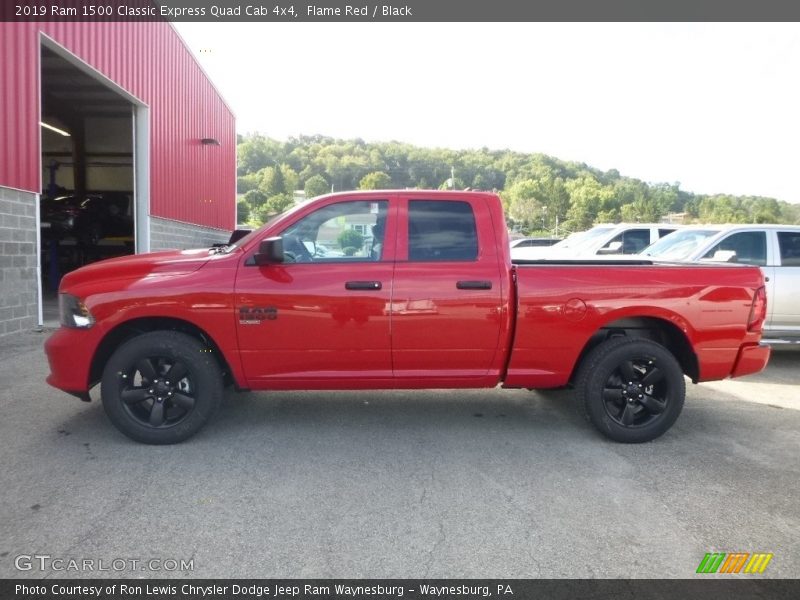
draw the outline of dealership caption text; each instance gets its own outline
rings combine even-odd
[[[42,585],[15,584],[15,593],[18,597],[27,595],[60,597],[96,597],[121,595],[142,596],[174,596],[178,594],[195,598],[212,598],[233,596],[286,598],[316,596],[330,597],[335,596],[352,597],[368,595],[403,597],[407,591],[413,592],[418,591],[420,595],[433,597],[462,596],[485,598],[495,595],[488,585],[434,585],[420,584],[418,588],[399,585],[353,585],[337,584],[332,586],[322,585],[241,585],[237,584],[223,585],[166,584],[162,585],[148,584],[141,585],[123,584],[101,585],[62,584]],[[505,583],[496,586],[497,596],[515,596],[512,587]]]
[[[342,17],[374,18],[381,17],[413,17],[413,10],[407,5],[400,6],[379,4],[373,5],[346,5],[342,7],[326,7],[314,5],[299,6],[296,10],[295,5],[214,5],[197,7],[173,6],[130,6],[116,2],[112,4],[88,4],[77,7],[66,7],[53,4],[23,5],[15,5],[15,16],[28,18],[45,17],[79,17],[92,18],[96,17],[153,18],[178,19],[189,17],[203,18],[210,16],[214,18],[271,17],[286,19],[297,18],[302,15],[307,18]]]

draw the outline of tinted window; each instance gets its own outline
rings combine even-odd
[[[646,248],[649,244],[650,234],[649,229],[636,229],[623,232],[616,236],[601,249],[603,254],[635,254]]]
[[[478,245],[475,218],[471,207],[467,202],[449,201],[410,201],[409,206],[409,260],[422,261],[475,260],[478,254]]]
[[[671,233],[675,231],[675,229],[663,228],[659,228],[658,231],[658,237],[660,238],[670,234]]]
[[[636,254],[640,252],[650,245],[650,233],[649,229],[638,229],[628,231],[623,234],[623,239],[622,254]]]
[[[766,233],[753,231],[732,234],[711,249],[703,258],[705,259],[756,265],[766,265]]]
[[[778,232],[778,238],[782,266],[800,266],[800,232]]]

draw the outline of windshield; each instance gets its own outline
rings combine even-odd
[[[720,229],[685,229],[677,231],[662,238],[651,245],[642,252],[643,255],[650,256],[662,259],[679,261],[688,259],[700,246],[705,240],[718,233]]]
[[[578,235],[577,237],[568,244],[566,244],[562,247],[573,249],[579,251],[588,250],[597,239],[614,229],[614,226],[608,226],[606,227],[600,226],[591,229]]]
[[[598,228],[593,228],[589,230],[580,232],[575,232],[571,234],[566,238],[555,244],[550,247],[555,249],[562,248],[572,248],[580,244],[585,240],[592,238],[601,233],[609,230],[612,227],[602,227]]]

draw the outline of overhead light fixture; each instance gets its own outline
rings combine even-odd
[[[64,130],[58,128],[42,121],[40,121],[40,125],[45,128],[55,132],[63,136],[67,137],[71,137],[70,133]]]
[[[201,140],[201,144],[203,145],[207,145],[220,146],[220,142],[217,139],[213,138],[202,138]]]

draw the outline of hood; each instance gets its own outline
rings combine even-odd
[[[122,279],[139,279],[155,274],[182,274],[194,272],[204,265],[211,257],[208,248],[191,250],[174,250],[141,254],[108,259],[87,265],[69,273],[64,276],[59,287],[59,291],[88,282],[95,282]]]

